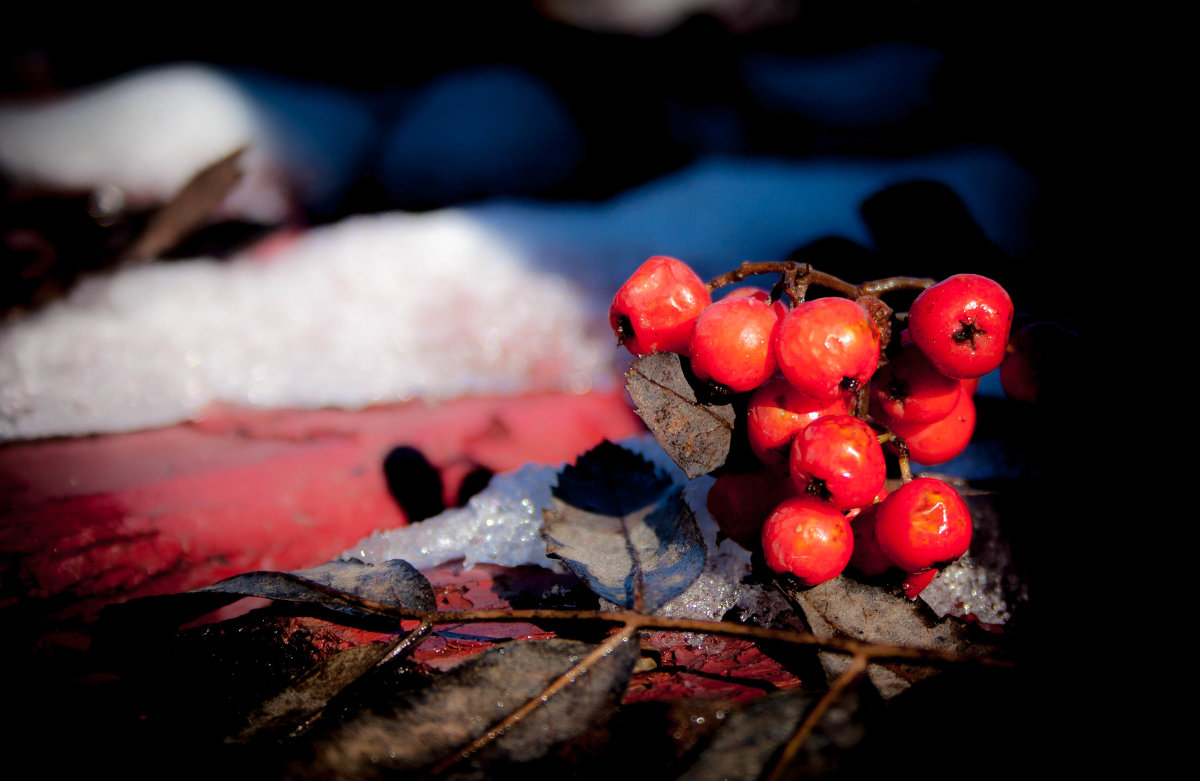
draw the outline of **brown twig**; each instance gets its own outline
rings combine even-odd
[[[715,277],[706,284],[710,292],[724,286],[741,282],[749,276],[760,274],[772,274],[789,275],[784,277],[784,287],[794,304],[803,303],[808,285],[817,285],[853,299],[865,296],[879,296],[886,293],[907,289],[923,290],[937,281],[929,278],[903,277],[892,277],[866,282],[857,286],[830,274],[813,269],[810,264],[793,261],[745,261],[738,268]]]
[[[501,737],[520,721],[587,672],[594,665],[621,645],[630,641],[638,628],[633,625],[626,625],[598,646],[578,663],[553,681],[538,695],[496,723],[464,748],[442,759],[430,771],[431,775],[437,776],[473,755]]]
[[[859,677],[866,668],[868,661],[865,656],[855,655],[850,665],[812,707],[802,720],[780,754],[768,777],[768,781],[780,781],[793,763],[802,746],[824,714],[846,687]]]
[[[635,630],[656,629],[681,631],[774,641],[818,647],[827,650],[865,656],[870,659],[903,660],[920,663],[968,663],[1007,667],[1011,666],[1010,662],[982,657],[966,656],[939,650],[866,643],[847,638],[819,637],[810,633],[791,630],[774,629],[735,623],[646,615],[632,611],[603,611],[542,609],[455,611],[436,612],[410,610],[383,605],[362,599],[359,608],[400,618],[412,618],[440,625],[456,623],[489,622],[583,620],[619,624]]]
[[[380,658],[369,668],[368,672],[378,670],[412,649],[429,634],[433,627],[432,622],[422,621],[415,629],[393,640],[390,646]],[[297,738],[309,730],[324,714],[326,708],[322,707],[309,715],[288,733],[288,739]],[[356,681],[361,680],[363,676],[359,676]]]

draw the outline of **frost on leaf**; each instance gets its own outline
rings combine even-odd
[[[564,468],[553,491],[553,507],[545,510],[543,530],[548,555],[559,558],[599,596],[622,607],[650,613],[685,591],[703,570],[707,551],[693,512],[683,498],[683,490],[643,457],[606,441],[579,458],[576,464]]]
[[[724,464],[731,448],[735,417],[734,405],[723,399],[709,399],[706,387],[689,374],[679,356],[671,353],[653,353],[636,359],[626,374],[627,388],[640,416],[661,446],[690,479],[707,474]]]

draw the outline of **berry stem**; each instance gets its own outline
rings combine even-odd
[[[906,289],[913,290],[923,290],[935,284],[936,280],[929,278],[924,278],[897,276],[864,283],[859,289],[862,295],[880,296],[885,293]]]
[[[902,483],[906,484],[912,481],[913,477],[907,446],[903,439],[890,430],[886,430],[878,436],[878,440],[881,445],[887,442],[891,441],[897,452],[898,462],[901,473]]]
[[[936,283],[935,279],[902,276],[892,277],[867,282],[857,286],[835,276],[813,269],[811,264],[792,261],[744,261],[738,268],[715,277],[705,285],[710,292],[725,286],[741,282],[749,276],[759,274],[781,274],[784,288],[795,305],[802,303],[808,286],[815,285],[832,290],[848,298],[856,299],[865,296],[879,296],[885,293],[906,289],[923,290]]]

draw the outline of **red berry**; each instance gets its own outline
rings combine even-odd
[[[655,255],[643,263],[617,292],[610,308],[610,323],[619,341],[635,356],[657,351],[686,354],[694,323],[701,313],[711,302],[711,296],[704,283],[691,268],[676,258]]]
[[[774,572],[789,572],[805,585],[812,586],[834,578],[844,570],[850,558],[853,545],[853,533],[849,523],[842,514],[827,503],[811,497],[797,497],[783,501],[767,518],[762,528],[762,543],[766,563]]]
[[[1013,305],[1007,292],[995,281],[976,274],[957,274],[924,290],[912,304],[908,322],[913,342],[922,350],[938,370],[949,377],[962,378],[979,377],[997,368],[1003,360],[1013,317]]]
[[[872,376],[878,364],[880,346],[878,334],[865,309],[849,299],[833,297],[807,301],[794,308],[780,324],[775,339],[775,350],[780,370],[792,385],[811,397],[833,401],[845,390],[855,390]]]
[[[868,577],[878,576],[895,567],[895,565],[880,549],[875,533],[875,526],[877,522],[880,504],[876,503],[865,508],[850,520],[854,536],[854,543],[850,567]]]
[[[844,399],[839,398],[832,402],[814,399],[800,392],[783,378],[776,376],[756,390],[750,398],[747,411],[747,435],[750,447],[757,457],[766,464],[784,465],[789,457],[792,441],[798,432],[820,417],[828,415],[843,415],[848,413]]]
[[[1003,390],[1008,398],[1026,402],[1037,402],[1073,386],[1080,368],[1078,360],[1078,336],[1054,322],[1034,322],[1023,327],[1012,335],[1000,368],[1000,379]]]
[[[875,534],[882,553],[905,572],[914,573],[931,568],[940,568],[964,554],[968,549],[972,532],[972,522],[966,504],[954,489],[942,481],[930,478],[918,478],[906,484],[888,496],[878,507]]]
[[[699,379],[718,383],[735,392],[750,391],[766,382],[775,371],[776,363],[772,347],[772,338],[779,322],[777,313],[766,301],[752,297],[725,298],[706,308],[695,323],[689,346],[692,370]]]
[[[884,457],[875,432],[863,421],[848,415],[832,415],[819,418],[798,433],[793,443],[789,464],[792,479],[798,493],[809,493],[829,500],[836,509],[846,510],[870,504],[883,487],[886,475]]]
[[[729,298],[749,297],[758,299],[769,303],[770,295],[769,291],[763,289],[755,286],[746,285],[731,289],[724,297]],[[780,318],[784,317],[790,310],[785,298],[780,298],[771,304],[772,308],[777,312]]]
[[[745,473],[724,472],[716,478],[707,495],[707,508],[724,534],[745,549],[752,550],[760,541],[761,529],[766,518],[782,501],[795,495],[795,490],[783,470],[767,468]]]
[[[950,414],[940,420],[929,423],[908,423],[887,420],[883,421],[896,434],[904,439],[910,456],[916,462],[926,465],[936,465],[952,459],[963,451],[969,443],[976,423],[976,411],[972,396],[964,390],[960,390],[958,398]]]
[[[898,357],[880,369],[872,379],[871,398],[873,414],[885,416],[888,420],[912,423],[929,423],[943,418],[951,412],[959,396],[961,381],[947,377],[936,369],[919,349],[910,344],[903,347]]]
[[[924,589],[929,585],[940,570],[931,568],[920,572],[908,574],[903,581],[903,588],[906,595],[910,600],[915,600]]]

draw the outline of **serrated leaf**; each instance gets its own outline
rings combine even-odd
[[[981,632],[955,618],[939,618],[922,602],[914,602],[893,591],[859,582],[843,575],[809,589],[797,589],[777,580],[780,590],[803,611],[805,620],[814,634],[827,637],[845,637],[872,643],[942,650],[969,655],[986,656],[994,653],[998,648],[983,637]],[[937,674],[937,668],[928,665],[872,664],[867,667],[868,677],[883,697],[890,698],[906,690],[913,682]],[[819,656],[831,681],[851,663],[848,655],[823,651]]]
[[[547,544],[547,555],[559,558],[598,595],[626,609],[652,612],[687,589],[704,568],[707,551],[693,512],[684,500],[682,489],[642,456],[605,441],[559,473],[553,492],[553,507],[544,510],[542,534]]]
[[[315,746],[314,762],[296,770],[300,776],[318,778],[368,778],[420,771],[460,752],[503,718],[542,694],[546,687],[576,666],[595,647],[575,640],[516,641],[488,650],[456,668],[397,707],[392,715],[364,714],[337,728]],[[486,769],[498,763],[528,762],[542,756],[549,748],[578,735],[616,706],[629,680],[638,651],[637,642],[624,643],[515,724],[471,759],[470,765],[456,768],[455,777],[484,777]]]
[[[432,587],[427,579],[406,561],[395,559],[379,565],[366,564],[358,560],[332,561],[313,568],[291,572],[261,571],[241,574],[191,592],[145,597],[105,609],[106,616],[118,615],[126,620],[143,619],[149,623],[177,626],[244,597],[256,597],[296,602],[314,603],[341,609],[353,609],[353,603],[342,595],[362,598],[394,607],[431,612],[436,607]]]
[[[731,448],[735,417],[734,406],[727,401],[709,398],[704,387],[687,372],[679,355],[668,353],[654,353],[637,358],[626,373],[627,389],[636,407],[636,411],[664,450],[690,479],[711,472],[724,464]]]

